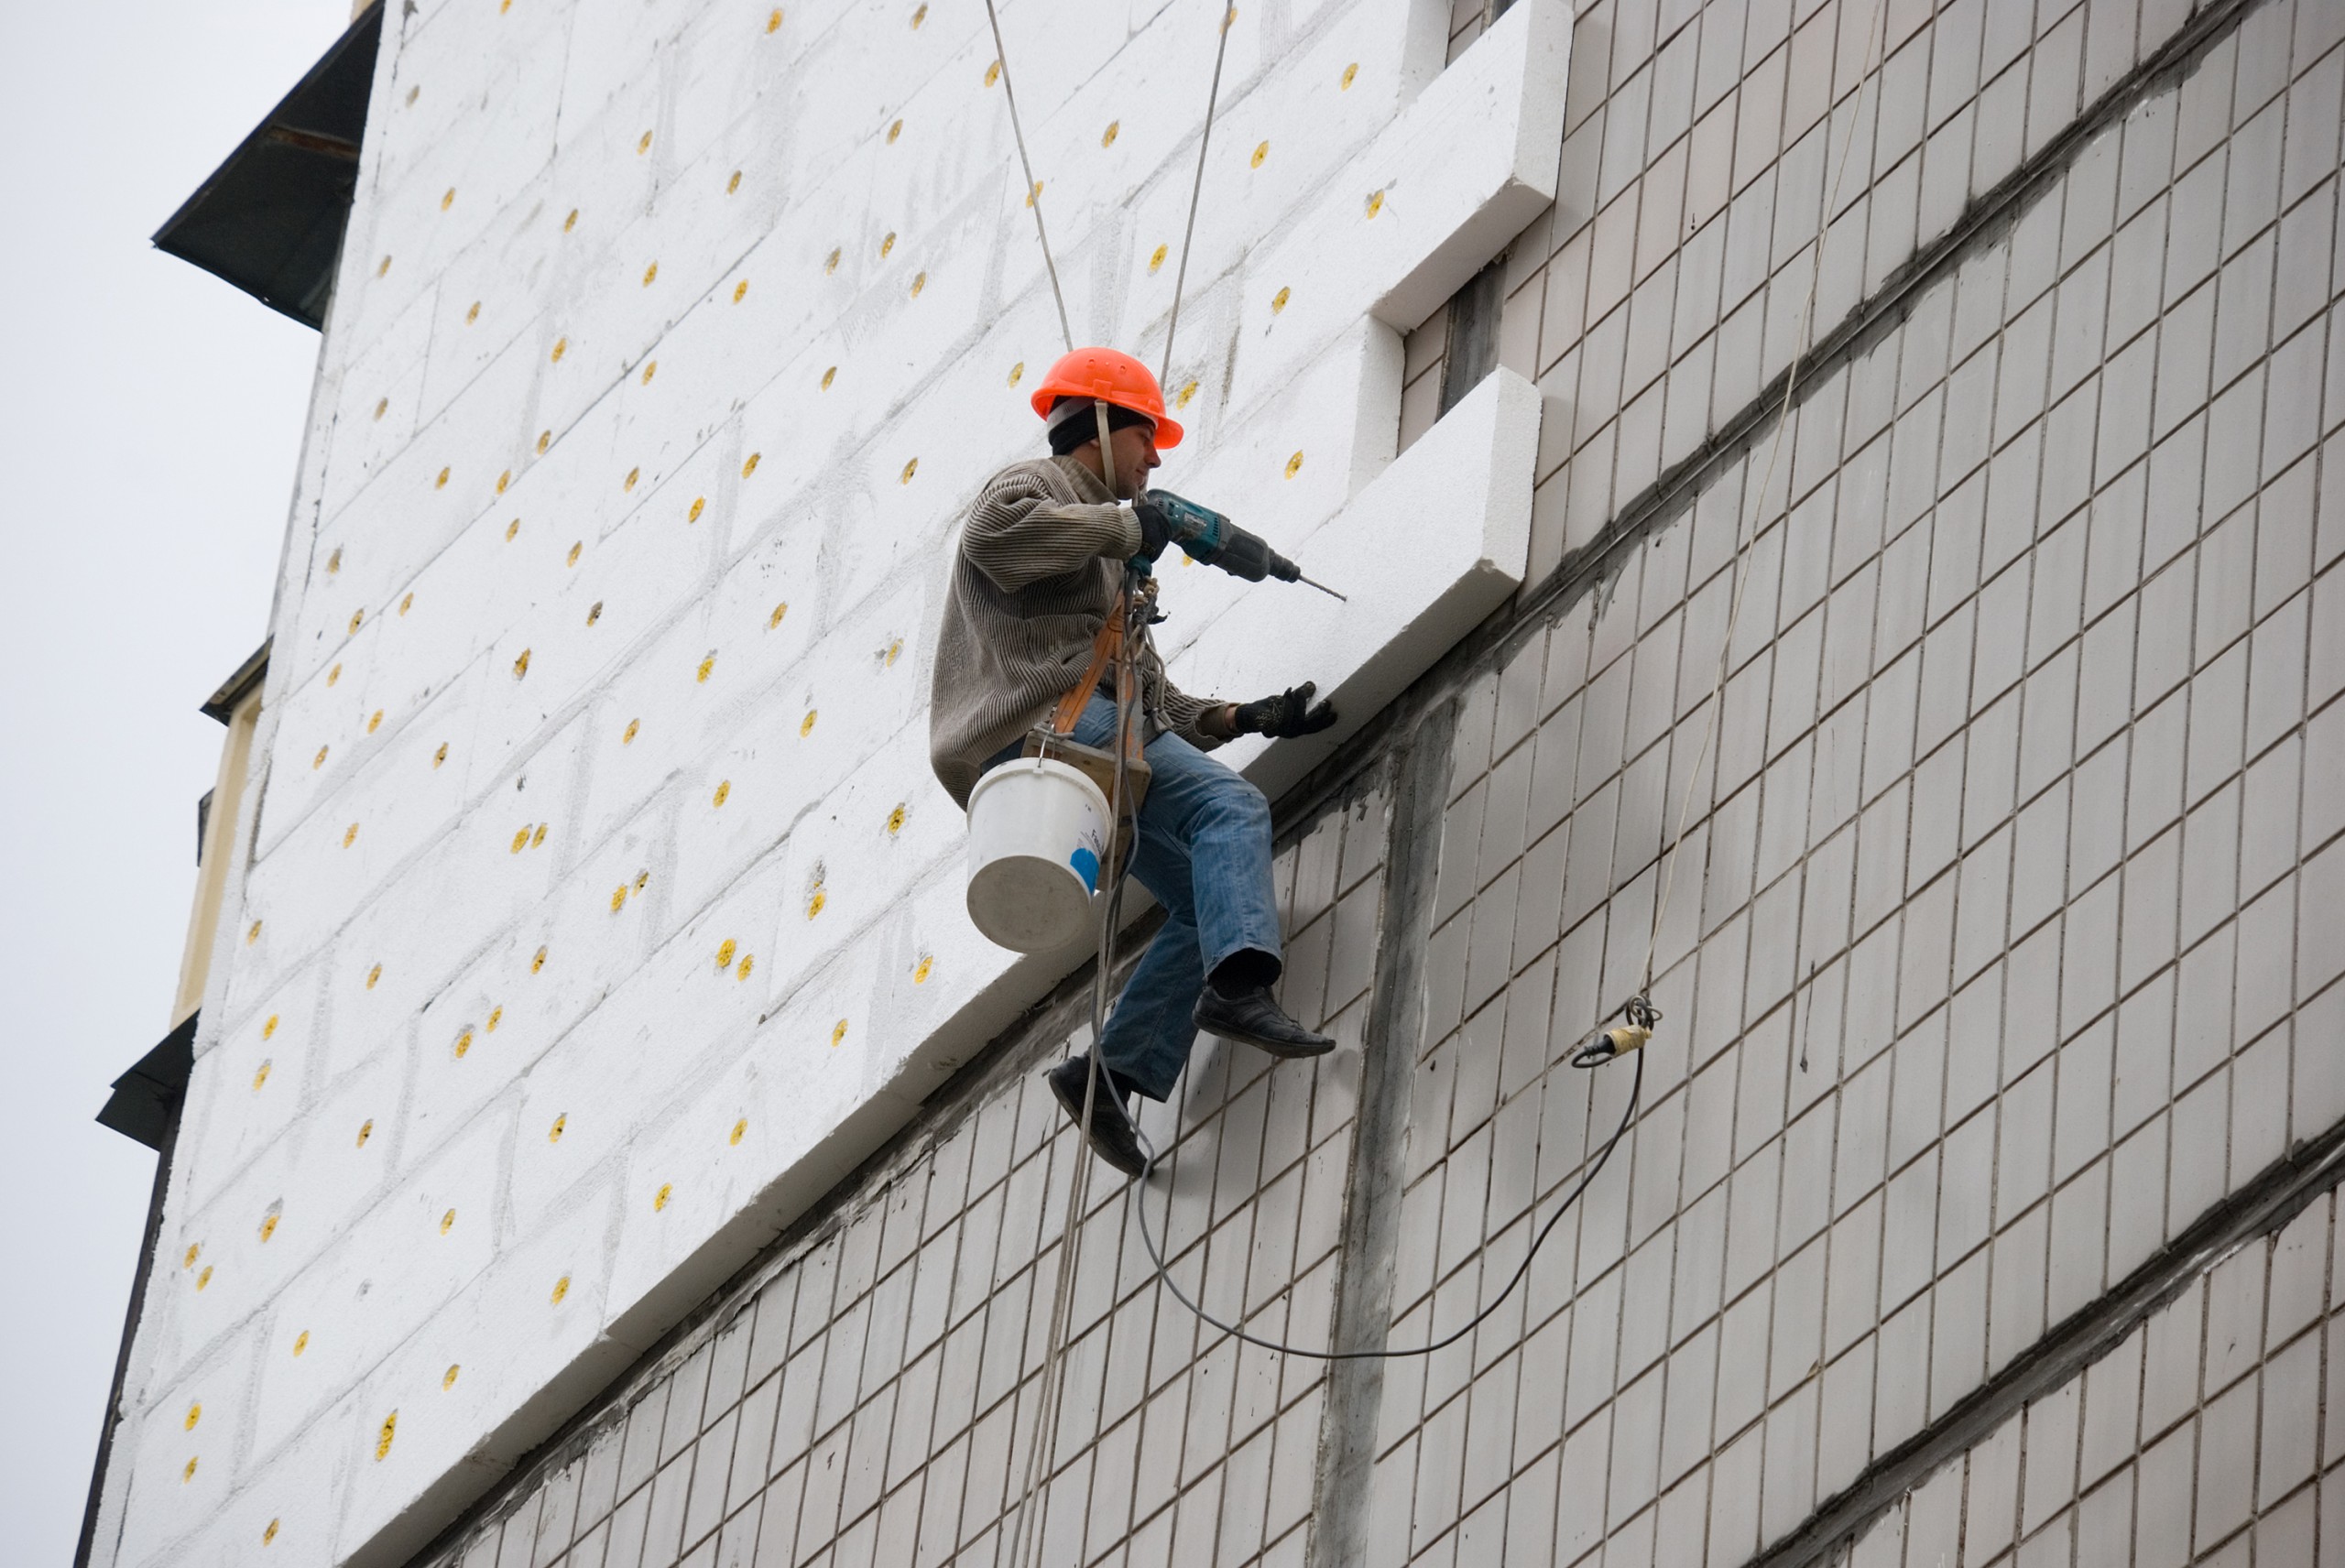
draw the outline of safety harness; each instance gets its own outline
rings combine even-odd
[[[1147,642],[1143,628],[1129,659],[1124,648],[1127,609],[1136,606],[1143,623],[1154,609],[1155,583],[1146,578],[1137,594],[1120,593],[1095,638],[1091,655],[1081,677],[1058,701],[1047,720],[1029,732],[1021,754],[1027,757],[1046,757],[1064,762],[1083,772],[1110,802],[1116,818],[1116,840],[1110,862],[1114,875],[1120,875],[1132,847],[1134,825],[1152,775],[1144,755],[1143,702],[1136,666]],[[1079,718],[1112,667],[1115,673],[1120,734],[1117,746],[1095,747],[1073,739]],[[1120,792],[1117,779],[1119,751],[1123,768]]]

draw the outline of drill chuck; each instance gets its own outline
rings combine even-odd
[[[1192,557],[1249,582],[1259,582],[1267,576],[1288,582],[1295,582],[1301,573],[1295,564],[1271,549],[1260,537],[1232,525],[1226,525],[1222,538],[1211,555],[1199,555],[1192,549]]]

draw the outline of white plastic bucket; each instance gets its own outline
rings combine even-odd
[[[965,905],[976,927],[995,943],[1023,953],[1044,953],[1064,947],[1087,930],[1103,863],[1108,852],[1110,811],[1107,800],[1092,779],[1070,764],[1045,758],[1020,758],[988,771],[973,789],[968,805],[969,878]]]

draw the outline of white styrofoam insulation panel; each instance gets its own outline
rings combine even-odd
[[[860,1159],[1081,954],[1021,959],[987,944],[964,914],[961,818],[927,768],[928,647],[958,515],[987,475],[1041,445],[1024,394],[1062,345],[978,0],[780,12],[767,0],[438,0],[405,6],[386,38],[280,584],[261,750],[135,1365],[101,1531],[101,1561],[144,1565],[277,1563],[392,1563],[415,1549]],[[1241,698],[1315,678],[1346,724],[1308,742],[1223,752],[1275,794],[1504,600],[1523,572],[1540,397],[1499,371],[1396,462],[1402,332],[1434,310],[1552,198],[1571,18],[1564,0],[1522,0],[1445,71],[1447,5],[1409,0],[1238,7],[1169,387],[1192,433],[1158,477],[1254,527],[1350,600],[1168,566],[1161,640],[1185,690]],[[1145,1],[1104,12],[1021,3],[1001,17],[1075,334],[1161,355],[1216,37],[1212,12]]]

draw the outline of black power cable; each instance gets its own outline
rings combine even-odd
[[[1309,1349],[1261,1337],[1214,1316],[1188,1296],[1172,1279],[1149,1225],[1144,1198],[1148,1177],[1159,1158],[1153,1145],[1140,1134],[1148,1157],[1132,1189],[1143,1241],[1160,1280],[1180,1303],[1201,1321],[1245,1343],[1285,1355],[1326,1361],[1394,1359],[1431,1355],[1458,1342],[1494,1314],[1526,1276],[1542,1245],[1600,1172],[1633,1121],[1640,1101],[1644,1056],[1639,1051],[1630,1094],[1620,1122],[1572,1190],[1535,1234],[1522,1260],[1500,1293],[1463,1325],[1444,1336],[1420,1346],[1348,1351]],[[1167,1222],[1171,1215],[1171,1192],[1167,1191]]]

